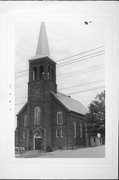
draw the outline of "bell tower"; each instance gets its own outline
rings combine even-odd
[[[31,141],[33,145],[33,149],[35,148],[35,144],[34,146],[35,140],[32,138],[34,138],[34,134],[40,134],[41,139],[40,139],[39,143],[41,143],[40,146],[42,149],[46,149],[47,147],[51,145],[51,136],[52,138],[51,131],[52,124],[51,119],[51,104],[50,93],[51,91],[55,93],[57,92],[56,77],[56,63],[50,58],[50,54],[48,42],[46,33],[45,24],[42,22],[37,46],[36,55],[32,58],[29,61],[29,74],[28,93],[28,97],[29,121],[30,133]],[[38,143],[37,146],[38,148]]]

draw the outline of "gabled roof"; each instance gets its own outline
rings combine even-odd
[[[17,116],[24,110],[28,103],[27,101],[17,114]]]
[[[84,115],[89,111],[78,101],[77,101],[70,97],[59,92],[56,93],[52,92],[50,93],[58,100],[69,110],[80,114]]]
[[[56,93],[52,92],[50,93],[59,101],[69,110],[80,114],[84,115],[89,111],[78,101],[77,101],[70,97],[59,92]],[[28,104],[28,102],[25,103],[25,104],[17,114],[17,116],[21,113],[22,113],[25,108]]]

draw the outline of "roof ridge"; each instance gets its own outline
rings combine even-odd
[[[63,105],[71,111],[77,112],[77,113],[85,115],[83,114],[86,114],[88,111],[88,109],[80,102],[76,100],[71,97],[68,96],[64,94],[59,92],[57,93],[51,92],[55,97],[56,98],[62,103],[63,103]]]
[[[62,95],[70,98],[72,96],[69,96],[58,91],[59,94],[63,94]]]
[[[81,104],[82,105],[85,106],[80,102],[79,101],[71,97],[71,96],[66,95],[62,93],[61,94],[63,94],[65,96],[72,99],[75,101]],[[60,93],[60,92],[59,92]]]
[[[15,115],[18,116],[19,115],[28,103],[28,100],[22,107],[18,113]]]

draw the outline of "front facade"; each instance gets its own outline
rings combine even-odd
[[[17,115],[17,127],[18,147],[25,147],[26,150],[37,150],[48,151],[56,149],[68,149],[76,147],[81,147],[85,145],[85,127],[84,129],[85,114],[87,111],[82,104],[74,100],[70,97],[60,93],[57,91],[56,76],[56,63],[50,58],[48,44],[45,29],[44,23],[42,23],[41,28],[36,55],[36,56],[29,60],[29,71],[28,94],[28,101],[19,112]]]

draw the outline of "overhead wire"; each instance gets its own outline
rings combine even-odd
[[[87,52],[93,51],[97,49],[100,49],[101,47],[104,47],[104,46],[101,46],[87,51],[85,51],[81,53],[78,53],[79,54],[73,55],[73,56],[69,56],[70,57],[64,58],[64,59],[61,59],[57,61],[58,62],[58,61],[62,61],[66,59],[72,58],[71,57],[74,57],[86,53]],[[25,73],[28,72],[28,70],[23,70],[23,71],[18,72],[14,74],[18,74],[21,75],[21,73]],[[86,56],[89,56],[90,54],[89,55],[86,55]],[[95,53],[98,53],[98,52],[95,52]],[[102,50],[103,52],[104,50]],[[84,58],[85,56],[83,56]],[[81,56],[80,58],[82,58]],[[100,52],[100,51],[99,51]],[[66,62],[65,62],[66,63]],[[61,63],[60,64],[61,64]]]
[[[58,76],[59,77],[63,75],[63,76],[70,75],[74,74],[80,72],[78,71],[82,72],[86,70],[90,70],[91,69],[103,67],[105,65],[102,63],[100,64],[98,64],[87,67],[85,69],[83,68],[84,69],[79,69],[71,72],[70,70],[70,72],[57,74]]]
[[[67,94],[67,96],[70,95],[68,96],[75,94],[81,93],[94,90],[97,89],[101,89],[105,87],[103,86],[99,86],[97,87],[91,88],[84,90],[71,93]],[[23,102],[21,103],[15,103],[15,105],[17,105],[26,104]],[[63,96],[63,95],[62,94],[62,96]]]
[[[91,84],[96,83],[103,82],[105,80],[102,79],[100,80],[91,82],[85,83],[80,84],[67,87],[63,88],[58,89],[60,90],[63,90],[71,88],[78,87]],[[17,99],[26,98],[28,96],[22,96],[24,97],[15,98]],[[28,97],[32,97],[37,95],[31,95]],[[40,94],[44,94],[44,92],[40,92]]]
[[[104,54],[104,52],[95,55],[91,55],[90,57],[82,58],[82,59],[78,59],[79,58],[75,59],[75,61],[72,60],[67,63],[59,65],[58,67],[61,67],[65,65],[68,65],[73,63],[78,63],[79,62],[79,63],[88,59],[90,59],[90,58],[96,57]],[[78,60],[77,59],[78,59]]]
[[[88,52],[95,51],[93,50],[99,49],[105,46],[103,45],[104,46],[100,46],[96,48],[93,48],[93,49],[82,52],[71,56],[58,60],[57,61],[57,62],[66,60],[67,59],[74,57],[79,55],[84,54]]]
[[[72,72],[64,73],[57,75],[57,79],[67,78],[77,75],[81,74],[88,73],[98,70],[104,68],[103,64],[100,64],[86,68],[86,71],[85,69],[78,71],[80,70],[76,71],[75,71],[71,73]],[[20,84],[17,83],[15,87],[18,88],[27,86],[26,82],[24,82],[23,84],[22,82],[22,86],[20,82]],[[26,85],[23,85],[24,84]]]
[[[97,54],[93,56],[81,59],[77,61],[77,60],[72,62],[71,60],[69,63],[62,65],[60,65],[60,67],[66,65],[68,65],[74,63],[80,62],[85,60],[88,59],[93,58],[91,57],[96,57],[100,55],[103,55],[105,53],[99,53],[101,54]],[[26,76],[28,76],[28,74],[20,74],[22,75],[17,75],[15,78],[15,79],[20,78]]]
[[[81,93],[88,91],[91,91],[97,89],[101,89],[105,87],[103,86],[97,86],[99,87],[90,88],[85,90],[74,92],[75,93],[70,93],[69,95],[72,94],[70,95]],[[67,94],[67,95],[68,95],[68,94]]]
[[[96,83],[103,82],[104,80],[105,79],[101,79],[101,80],[90,82],[80,84],[67,87],[58,89],[61,90],[63,90],[72,88],[82,86],[91,84]]]
[[[58,79],[67,78],[77,75],[81,74],[90,73],[92,72],[103,68],[103,66],[98,67],[93,69],[94,68],[87,70],[77,71],[74,73],[68,75],[68,74],[62,77],[58,77]]]
[[[94,57],[99,56],[103,54],[104,54],[104,50],[100,50],[100,51],[85,55],[85,56],[74,58],[76,59],[72,59],[58,64],[58,67],[60,67],[68,65],[73,63],[85,61],[87,59],[93,58]],[[89,69],[87,70],[88,71],[84,70],[81,72],[77,72],[79,71],[71,73],[71,71],[69,75],[67,74],[69,73],[63,73],[66,75],[64,76],[61,74],[59,74],[59,78],[63,78],[73,76],[77,74],[80,74],[94,71],[103,68],[99,65],[98,64],[96,69],[96,67],[91,69],[91,67],[86,69]],[[70,56],[66,58],[58,60],[57,62],[63,61],[69,59],[73,57],[75,57],[79,55],[84,54],[88,52],[95,51],[93,50],[100,49],[101,47],[105,47],[104,46],[100,46],[100,47],[98,47],[91,50],[85,51],[81,53],[75,54],[77,55]],[[102,88],[104,88],[104,86],[99,86],[97,87],[91,88],[84,90],[71,93],[69,95],[80,93],[96,89],[99,88],[97,89]],[[14,78],[20,78],[25,76],[28,75],[28,70],[23,70],[25,71],[22,71],[14,74],[19,74]],[[64,90],[70,88],[84,85],[85,84],[81,84],[79,85],[73,85],[75,86],[59,89],[60,90]],[[26,98],[28,96],[26,96],[17,98],[16,99]],[[25,103],[17,103],[14,105],[18,105],[23,104]],[[97,83],[96,81],[94,82],[89,82],[89,84],[96,83]],[[88,84],[87,82],[85,85]],[[21,87],[23,87],[22,85]],[[61,76],[63,77],[60,77]]]
[[[66,64],[66,63],[74,61],[79,59],[80,61],[80,59],[85,57],[92,56],[94,54],[96,54],[104,52],[106,50],[99,50],[101,51],[94,52],[80,57],[74,58],[76,59],[71,59],[67,61],[60,63],[58,65],[62,64]]]

